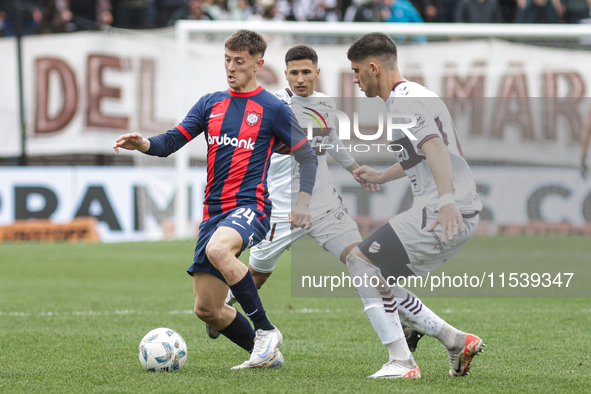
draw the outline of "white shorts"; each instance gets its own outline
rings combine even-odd
[[[421,276],[433,271],[459,251],[471,238],[475,232],[480,218],[477,213],[463,214],[465,230],[464,234],[458,229],[458,234],[453,240],[442,243],[440,239],[441,229],[439,223],[433,232],[427,231],[437,216],[438,205],[429,205],[424,207],[413,208],[390,219],[389,223],[399,238],[407,253],[410,262],[409,267],[416,275]]]
[[[362,241],[356,222],[348,215],[342,206],[320,217],[313,219],[313,227],[309,230],[299,228],[290,230],[290,222],[279,222],[271,224],[271,228],[264,239],[250,250],[249,264],[255,271],[263,273],[271,273],[275,268],[277,261],[283,252],[290,247],[292,243],[308,233],[319,245],[339,259],[343,251],[349,246]]]

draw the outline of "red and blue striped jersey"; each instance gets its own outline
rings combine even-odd
[[[195,104],[181,123],[166,133],[150,138],[151,146],[147,154],[158,156],[167,156],[180,148],[204,131],[207,142],[207,183],[205,191],[203,220],[239,206],[250,206],[270,216],[271,206],[266,180],[271,155],[281,140],[294,154],[296,160],[311,161],[316,159],[304,133],[293,116],[289,107],[276,97],[259,86],[255,91],[240,93],[229,90],[217,92],[205,95]],[[311,194],[315,179],[308,176],[300,182],[300,190]],[[316,164],[313,169],[316,173]]]

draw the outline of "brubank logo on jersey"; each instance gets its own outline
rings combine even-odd
[[[225,135],[216,136],[208,135],[208,145],[227,145],[246,149],[250,150],[254,150],[255,145],[255,141],[252,141],[252,138],[247,139],[249,140],[235,138],[231,138],[224,134]]]

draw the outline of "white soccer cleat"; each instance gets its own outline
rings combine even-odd
[[[249,360],[250,367],[256,367],[264,364],[272,358],[273,358],[279,347],[283,344],[283,340],[281,332],[276,328],[272,330],[262,330],[260,329],[256,331],[256,335],[254,343],[254,347]]]
[[[461,349],[459,352],[449,351],[450,369],[449,374],[451,377],[455,377],[468,375],[471,363],[474,357],[483,351],[484,343],[480,338],[472,334],[465,334],[462,336]]]
[[[231,368],[232,370],[245,369],[268,368],[274,368],[279,369],[283,366],[284,362],[284,358],[282,354],[279,350],[276,350],[275,355],[270,360],[265,363],[261,365],[255,366],[250,366],[250,359],[239,365]]]
[[[233,294],[231,290],[228,290],[228,293],[225,300],[225,304],[231,306],[237,302],[237,301]]]
[[[410,360],[406,361],[396,360],[391,360],[384,364],[381,369],[372,375],[367,378],[411,378],[420,379],[421,377],[420,369],[415,362]]]

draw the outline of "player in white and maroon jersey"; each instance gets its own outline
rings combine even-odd
[[[299,165],[295,163],[287,150],[278,149],[272,156],[267,182],[273,206],[271,218],[271,229],[264,240],[251,251],[249,263],[256,284],[260,288],[272,273],[281,254],[295,241],[308,233],[321,246],[343,262],[353,247],[362,240],[357,225],[348,214],[336,190],[327,162],[327,152],[343,167],[352,172],[358,165],[355,160],[344,148],[336,133],[336,119],[322,110],[335,108],[334,101],[322,93],[314,91],[307,98],[304,104],[300,102],[292,103],[293,87],[278,91],[275,95],[290,105],[300,124],[306,124],[306,115],[302,105],[314,109],[323,116],[327,127],[313,129],[313,137],[310,142],[318,157],[319,167],[317,171],[317,178],[310,202],[310,212],[314,223],[310,230],[302,229],[290,230],[289,213],[297,195],[291,184],[299,178]],[[308,47],[299,46],[292,49],[286,56],[303,56],[313,49]],[[302,72],[299,66],[302,59],[287,61],[287,72]],[[314,64],[309,60],[303,60],[304,71]]]
[[[318,158],[318,167],[315,184],[309,206],[314,225],[309,229],[298,229],[290,230],[289,215],[297,195],[292,183],[300,178],[299,165],[293,161],[288,151],[278,148],[272,156],[267,182],[272,203],[271,228],[266,237],[261,243],[251,250],[249,265],[258,289],[262,286],[274,270],[279,257],[295,241],[307,233],[321,246],[343,262],[353,247],[362,241],[357,225],[348,214],[334,186],[331,174],[326,161],[327,152],[343,167],[351,172],[359,166],[345,149],[336,149],[337,145],[344,148],[336,133],[336,118],[324,111],[328,109],[335,109],[334,99],[314,90],[316,80],[320,73],[317,54],[313,49],[305,45],[299,45],[289,49],[285,56],[286,66],[286,78],[289,84],[289,88],[275,92],[276,96],[288,104],[301,125],[305,125],[311,118],[303,112],[314,112],[323,127],[313,128],[313,138],[309,141]],[[293,97],[306,97],[305,101],[292,100]]]
[[[381,172],[364,165],[354,171],[355,179],[367,190],[371,190],[367,183],[380,184],[408,176],[415,200],[411,209],[396,216],[353,249],[345,260],[351,277],[377,277],[380,283],[376,287],[369,286],[356,288],[364,303],[366,312],[380,338],[389,351],[389,361],[371,378],[420,378],[420,371],[411,354],[404,337],[401,321],[415,330],[438,339],[448,350],[450,365],[450,377],[467,375],[473,357],[481,351],[484,344],[477,336],[460,331],[448,324],[428,308],[411,292],[397,285],[391,288],[392,278],[426,275],[448,260],[467,243],[476,230],[479,212],[482,208],[471,171],[463,157],[461,148],[450,114],[442,100],[437,95],[418,84],[406,81],[398,71],[396,43],[383,33],[369,33],[354,42],[347,53],[354,75],[354,81],[368,97],[380,97],[386,102],[388,113],[398,115],[406,120],[396,119],[396,124],[415,122],[411,128],[393,130],[392,141],[398,163]]]

